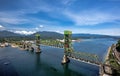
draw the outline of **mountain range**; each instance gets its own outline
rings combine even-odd
[[[11,37],[22,37],[20,38],[24,37],[23,38],[25,37],[29,39],[30,37],[30,39],[34,39],[35,38],[35,34],[40,34],[42,40],[43,39],[63,39],[64,37],[64,35],[60,33],[47,31],[40,31],[30,35],[23,35],[12,32],[8,31],[0,31],[0,38]],[[91,34],[84,34],[80,33],[78,34],[72,34],[72,38],[74,39],[85,38],[118,38],[116,39],[120,38],[120,36],[113,36],[105,35]]]
[[[0,37],[6,37],[19,36],[23,36],[19,34],[13,32],[7,31],[3,30],[5,31],[0,31]]]

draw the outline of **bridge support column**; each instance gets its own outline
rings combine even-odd
[[[23,45],[23,49],[25,49],[25,42]]]
[[[36,47],[37,45],[36,49],[36,53],[41,53],[40,44],[40,34],[36,34]]]
[[[68,57],[66,56],[68,55],[64,55],[63,57],[62,64],[69,63],[70,61]]]
[[[29,46],[27,42],[26,44],[26,50],[28,51],[29,50]]]
[[[34,50],[33,45],[32,47],[32,43],[29,43],[29,51],[33,52]]]
[[[99,71],[99,75],[102,76],[103,76],[104,72],[103,66],[104,65],[100,64]]]
[[[69,63],[70,61],[68,57],[68,54],[71,50],[71,46],[72,48],[71,44],[72,40],[71,41],[71,36],[72,32],[70,31],[66,31],[68,30],[64,31],[64,54],[62,62],[62,64]]]
[[[32,46],[28,49],[32,52],[34,51],[34,48]]]
[[[37,46],[36,53],[41,53],[41,51],[40,46]]]

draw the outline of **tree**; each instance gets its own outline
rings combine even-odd
[[[118,40],[116,47],[117,51],[120,52],[120,40]]]

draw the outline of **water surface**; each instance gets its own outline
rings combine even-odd
[[[69,64],[65,65],[61,65],[61,61],[63,56],[64,49],[50,47],[48,46],[41,46],[42,52],[41,54],[37,54],[33,52],[21,50],[18,48],[14,48],[8,47],[4,48],[0,48],[0,76],[98,76],[99,74],[99,67],[94,65],[84,63],[79,61],[71,60]],[[106,53],[109,46],[116,42],[116,40],[112,39],[86,39],[80,42],[74,42],[73,45],[75,50],[78,51],[93,53],[103,57],[104,59],[104,56]],[[4,63],[8,63],[7,65]]]

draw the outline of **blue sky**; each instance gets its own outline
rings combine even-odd
[[[64,30],[70,30],[74,33],[81,33],[100,34],[120,36],[120,0],[0,0],[0,30],[7,30],[12,31],[16,33],[27,34],[31,34],[37,31],[53,31],[63,33]]]

